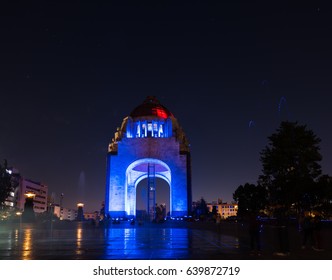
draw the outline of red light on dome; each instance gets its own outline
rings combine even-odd
[[[168,116],[167,112],[163,109],[161,108],[153,108],[153,113],[159,117],[162,118],[166,119]]]

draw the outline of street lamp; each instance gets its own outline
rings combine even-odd
[[[24,194],[25,197],[30,199],[34,199],[36,195],[34,192],[29,191]]]
[[[60,220],[63,220],[63,203],[64,193],[61,193],[60,200],[60,218],[59,216]]]
[[[28,222],[32,222],[35,220],[35,216],[33,208],[34,207],[33,203],[35,196],[36,196],[34,192],[28,191],[24,194],[24,195],[26,199],[25,200],[24,211],[22,215],[23,215],[23,217],[24,221]]]
[[[84,219],[83,209],[84,205],[83,203],[78,203],[77,206],[77,220],[79,221],[83,221]]]

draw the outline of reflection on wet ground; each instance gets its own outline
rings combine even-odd
[[[220,234],[210,231],[202,231],[197,229],[165,227],[161,225],[149,225],[140,227],[114,226],[107,228],[98,228],[82,223],[77,222],[58,227],[54,226],[45,226],[30,224],[9,224],[1,225],[0,232],[0,258],[21,260],[36,259],[130,259],[225,259],[236,258],[243,248],[240,244],[239,240],[235,237]]]
[[[265,227],[261,235],[262,253],[253,255],[250,251],[250,242],[247,229],[243,225],[226,223],[217,228],[215,224],[148,224],[141,226],[133,226],[125,222],[119,225],[111,225],[107,227],[97,227],[85,222],[63,222],[49,223],[44,224],[12,223],[0,223],[0,259],[9,260],[40,260],[44,259],[53,260],[59,259],[72,260],[105,260],[110,259],[123,260],[127,259],[156,260],[174,260],[178,259],[187,260],[204,260],[213,259],[217,260],[240,259],[332,259],[332,243],[330,237],[332,233],[332,228],[322,229],[321,235],[324,250],[316,251],[310,248],[302,249],[302,236],[294,226],[289,232],[289,239],[291,254],[281,257],[275,254],[279,247],[278,236],[274,227]]]

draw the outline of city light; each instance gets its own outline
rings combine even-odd
[[[23,195],[27,198],[33,198],[37,195],[35,193],[31,192],[27,192]]]

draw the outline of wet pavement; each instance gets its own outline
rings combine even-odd
[[[163,259],[172,260],[183,259],[181,260],[235,259],[332,259],[332,248],[330,238],[332,230],[324,231],[325,248],[321,251],[315,251],[309,248],[305,249],[301,248],[299,232],[290,231],[291,254],[286,256],[276,256],[275,236],[272,228],[266,228],[262,233],[262,254],[252,254],[246,230],[239,224],[235,225],[225,224],[220,227],[209,224],[163,224],[131,225],[125,221],[119,225],[111,225],[107,227],[97,227],[85,222],[62,222],[43,224],[16,224],[4,223],[0,224],[0,259],[7,260],[54,260],[58,259],[73,260],[104,260],[113,259],[122,260],[129,259],[158,260]]]

